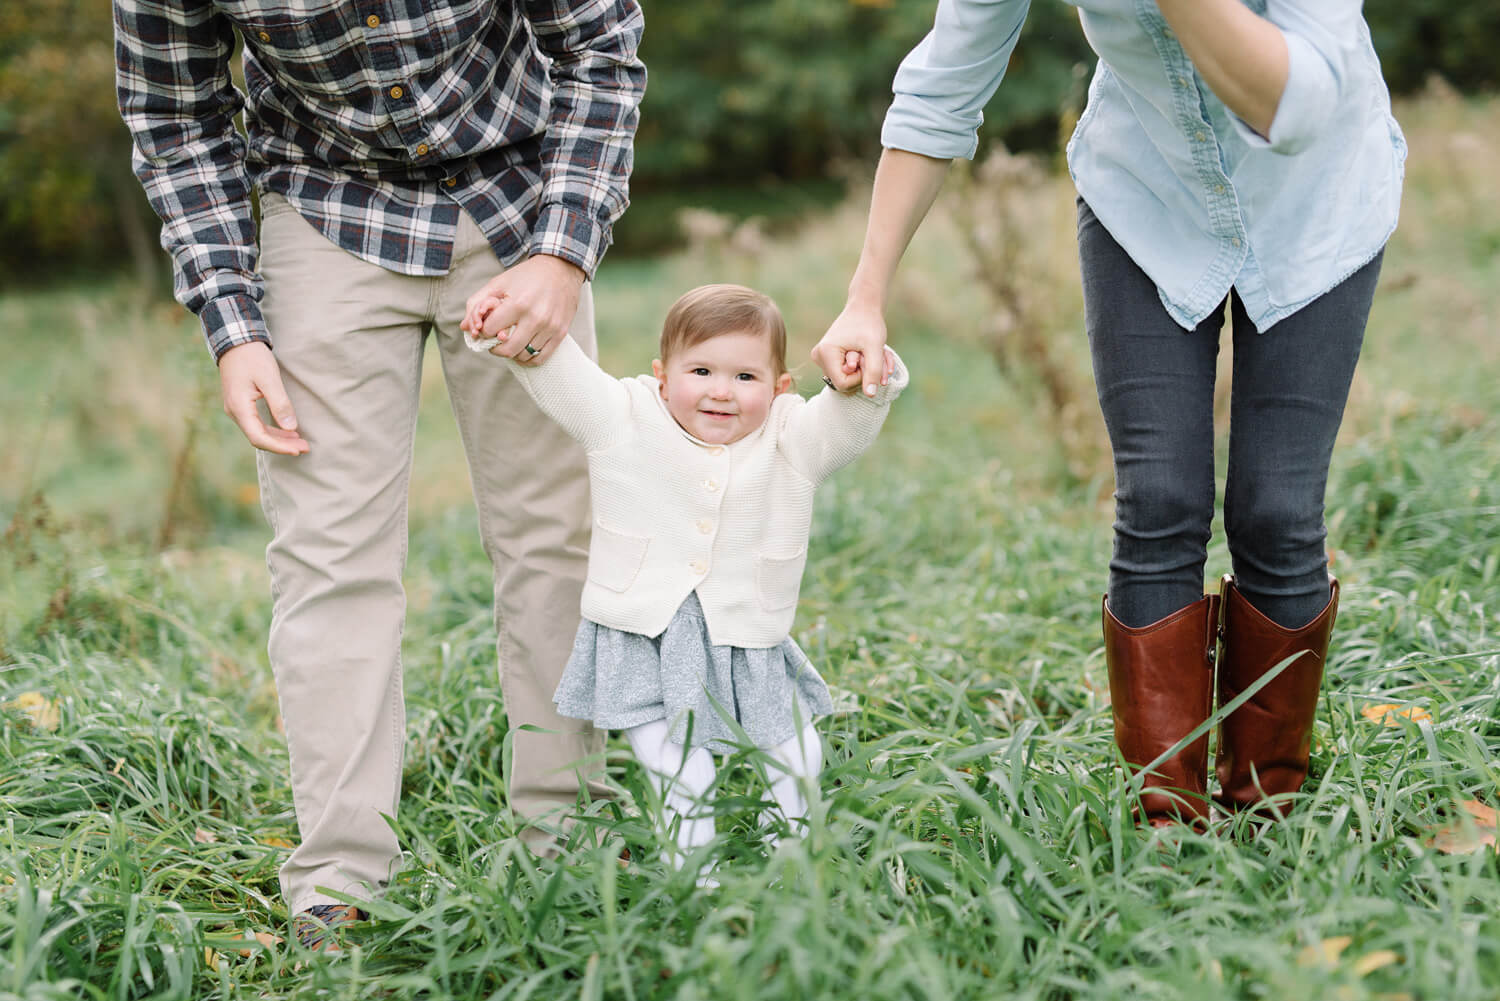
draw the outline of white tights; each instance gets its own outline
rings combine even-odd
[[[623,731],[636,757],[646,769],[656,795],[663,803],[662,827],[674,837],[677,848],[673,864],[680,866],[688,853],[712,840],[714,833],[711,790],[716,772],[712,754],[702,747],[690,748],[670,740],[670,727],[666,720],[658,720]],[[807,789],[816,790],[816,781],[823,764],[820,739],[810,723],[798,735],[764,750],[774,763],[768,770],[770,790],[776,805],[776,812],[769,811],[761,818],[768,823],[780,818],[788,822],[805,821],[808,810]]]

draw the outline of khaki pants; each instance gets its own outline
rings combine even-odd
[[[365,897],[384,886],[399,855],[399,843],[381,815],[395,815],[400,792],[405,724],[400,651],[405,605],[402,576],[407,553],[407,503],[424,344],[433,332],[466,453],[484,547],[494,568],[494,607],[502,694],[514,743],[507,798],[531,846],[545,851],[562,815],[573,807],[585,772],[594,777],[602,762],[602,736],[585,723],[558,717],[550,698],[570,652],[586,565],[589,500],[584,452],[537,409],[500,359],[468,351],[458,328],[468,296],[503,269],[474,222],[462,214],[450,274],[440,277],[406,277],[360,260],[323,237],[279,196],[266,196],[261,233],[266,316],[280,370],[311,453],[298,457],[257,454],[263,505],[273,536],[267,551],[274,605],[268,645],[289,746],[293,796],[302,841],[281,869],[282,891],[292,912],[335,900],[323,889]],[[595,352],[592,298],[587,285],[571,333],[589,355]]]

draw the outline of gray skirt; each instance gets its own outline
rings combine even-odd
[[[791,739],[810,719],[831,713],[833,707],[826,684],[796,643],[789,637],[771,648],[746,648],[711,644],[700,601],[693,591],[661,634],[653,638],[604,626],[585,619],[581,622],[570,658],[553,698],[560,715],[590,721],[599,728],[625,729],[661,719],[670,722],[673,741],[725,753],[744,743],[735,726],[756,746],[768,747]]]

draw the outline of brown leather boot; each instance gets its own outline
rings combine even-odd
[[[1307,625],[1296,630],[1282,628],[1253,607],[1235,585],[1231,575],[1224,576],[1221,587],[1223,611],[1222,650],[1218,668],[1218,704],[1226,705],[1256,680],[1290,656],[1302,654],[1222,723],[1216,766],[1220,789],[1214,799],[1230,811],[1256,808],[1278,819],[1285,815],[1286,804],[1276,802],[1299,790],[1307,774],[1312,732],[1328,646],[1338,606],[1339,583],[1330,577],[1330,599],[1321,613]]]
[[[1138,628],[1126,627],[1111,614],[1106,601],[1103,606],[1103,624],[1116,745],[1135,774],[1209,717],[1213,690],[1213,652],[1218,620],[1218,596],[1210,595],[1150,625]],[[1183,822],[1201,826],[1210,817],[1207,793],[1207,733],[1156,766],[1144,781],[1138,817],[1156,827]]]

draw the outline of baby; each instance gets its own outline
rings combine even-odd
[[[809,401],[790,391],[784,320],[771,298],[742,286],[720,284],[693,289],[668,311],[651,374],[618,380],[604,373],[569,337],[542,363],[509,367],[540,407],[588,450],[594,519],[580,630],[554,699],[561,714],[622,731],[656,791],[676,866],[713,838],[714,752],[727,751],[747,738],[772,758],[771,794],[783,819],[804,819],[822,762],[822,747],[811,720],[832,711],[827,685],[790,635],[807,551],[815,487],[871,445],[908,376],[898,357],[886,348],[889,383],[870,396],[825,390]],[[474,336],[498,301],[487,300],[465,322],[467,342],[480,352],[504,340]]]

